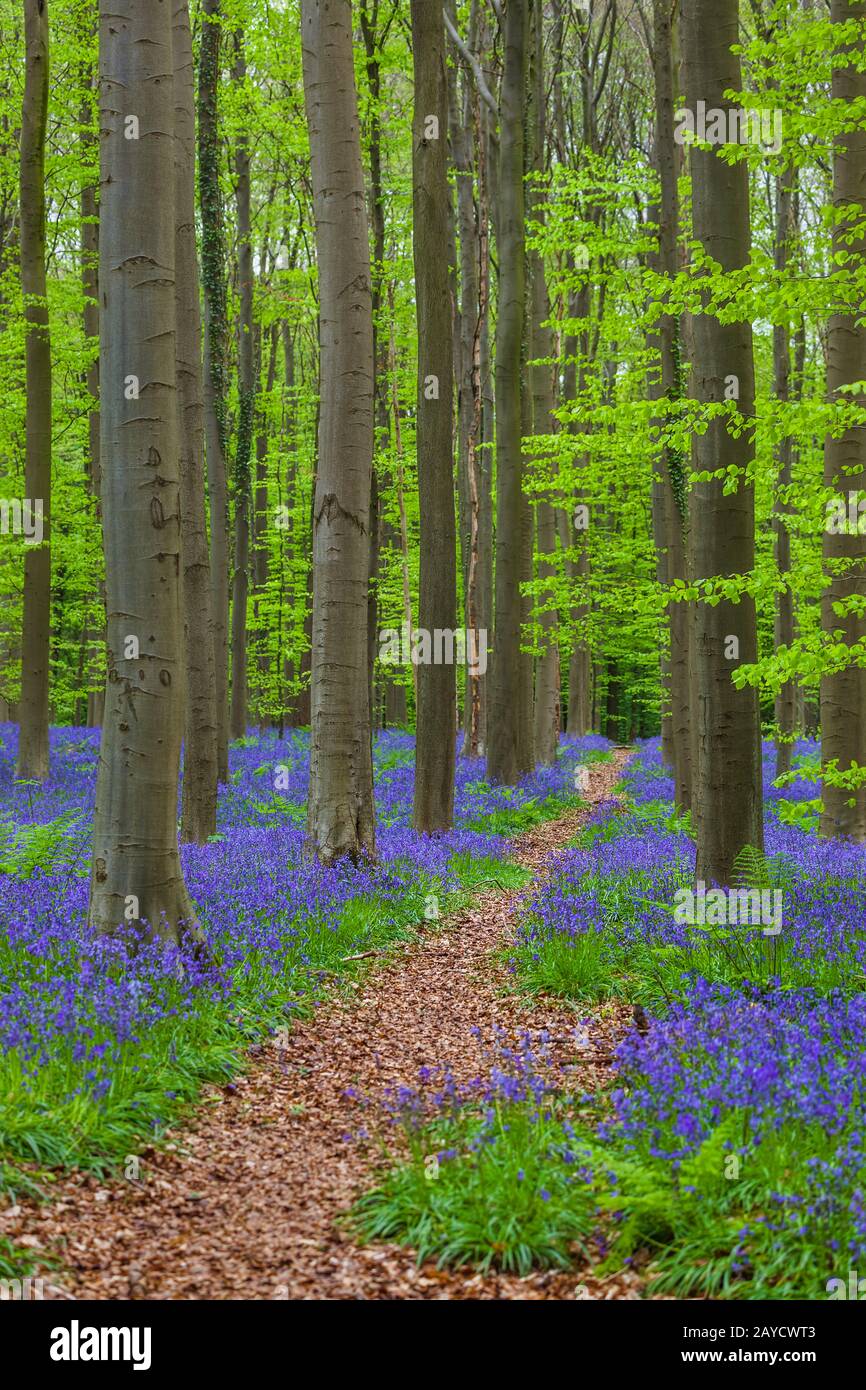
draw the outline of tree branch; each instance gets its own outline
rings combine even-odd
[[[460,37],[447,12],[443,8],[443,16],[446,28],[453,42],[464,59],[471,67],[479,93],[494,116],[498,118],[498,107],[487,85],[483,72],[477,59],[471,52]]]

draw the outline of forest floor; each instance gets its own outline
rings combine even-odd
[[[592,764],[584,805],[511,841],[511,857],[533,874],[525,889],[479,893],[469,909],[426,926],[414,942],[393,947],[364,974],[283,1036],[251,1049],[247,1070],[230,1085],[206,1087],[203,1102],[165,1146],[141,1153],[139,1180],[103,1181],[79,1172],[57,1178],[49,1203],[22,1201],[2,1213],[2,1232],[37,1256],[43,1251],[58,1262],[45,1287],[46,1298],[143,1299],[551,1299],[640,1297],[641,1277],[633,1270],[594,1280],[591,1270],[535,1271],[526,1276],[418,1266],[413,1251],[391,1244],[356,1245],[340,1219],[372,1174],[369,1151],[351,1138],[360,1124],[357,1096],[380,1096],[388,1086],[414,1085],[421,1066],[447,1063],[459,1083],[477,1075],[481,1051],[500,1029],[506,1041],[548,1031],[553,1060],[576,1073],[587,1090],[605,1085],[607,1066],[576,1051],[573,1010],[553,998],[528,999],[510,990],[501,949],[512,941],[523,899],[533,893],[599,802],[609,799],[630,752],[617,749],[612,762]],[[611,1004],[595,1008],[588,1033],[602,1060],[631,1023],[631,1009]]]

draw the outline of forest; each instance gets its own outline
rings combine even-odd
[[[97,1302],[459,1300],[724,1305],[866,1298],[866,984],[866,0],[0,0],[0,1299]],[[85,1344],[63,1333],[51,1360],[88,1359]]]

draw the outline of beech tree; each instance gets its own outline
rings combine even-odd
[[[492,481],[490,452],[483,450],[485,422],[485,384],[489,375],[486,346],[489,333],[489,226],[487,182],[487,123],[490,113],[470,75],[471,65],[451,38],[455,59],[449,66],[449,141],[455,173],[459,282],[459,317],[454,336],[454,365],[457,384],[457,403],[459,533],[464,599],[464,619],[467,630],[489,634],[492,624]],[[463,754],[478,757],[486,742],[487,675],[480,663],[475,669],[468,663],[465,670],[464,731]],[[477,0],[471,6],[467,54],[476,53],[483,34],[483,16]],[[455,31],[452,2],[446,11],[451,29]]]
[[[310,142],[319,292],[320,408],[313,528],[313,615],[311,693],[311,746],[308,847],[323,862],[375,853],[367,641],[370,488],[373,451],[374,367],[370,254],[353,60],[351,3],[347,0],[301,0],[305,106]]]
[[[183,716],[178,392],[176,385],[174,68],[171,7],[144,0],[100,0],[100,70],[101,186],[100,249],[101,462],[107,622],[107,687],[96,791],[89,915],[91,930],[108,934],[125,924],[150,939],[202,938],[181,871],[178,848],[177,804]]]
[[[552,588],[539,588],[541,649],[536,664],[534,702],[534,741],[536,757],[541,764],[551,765],[556,763],[560,725],[560,665],[557,616]],[[528,341],[531,360],[532,434],[544,436],[554,432],[553,338],[549,325],[550,307],[543,256],[535,250],[530,259],[531,285]],[[546,120],[542,6],[539,0],[532,0],[532,49],[529,110],[532,145],[531,171],[537,176],[543,175],[545,160]],[[552,581],[556,571],[554,559],[557,531],[555,514],[550,497],[545,490],[535,505],[539,581]],[[544,215],[538,185],[533,184],[530,196],[530,211],[542,226]]]
[[[417,456],[420,516],[419,626],[432,634],[452,631],[456,617],[456,541],[452,460],[453,357],[449,271],[451,244],[446,141],[448,102],[444,25],[440,8],[423,0],[412,0],[412,45],[414,60],[413,188],[414,265],[419,350],[417,392]],[[456,742],[456,682],[453,662],[432,660],[419,664],[414,811],[416,829],[426,832],[449,828],[452,823]],[[477,634],[468,633],[466,661],[474,658]]]
[[[195,174],[194,73],[188,0],[175,0],[173,43],[175,162],[174,208],[175,225],[176,372],[180,458],[183,635],[186,690],[184,717],[183,771],[181,838],[203,844],[216,830],[218,767],[214,646],[209,637],[212,632],[211,580],[205,508],[203,392],[200,293],[195,231]]]
[[[80,193],[81,226],[80,231],[81,276],[84,299],[82,322],[85,339],[99,340],[98,268],[98,189],[94,178],[85,177]],[[86,633],[87,649],[84,669],[87,675],[85,723],[90,726],[101,726],[104,692],[101,676],[100,650],[103,637],[104,588],[100,582],[94,585],[94,603],[101,617]],[[89,486],[98,512],[100,492],[99,439],[99,352],[92,355],[86,370],[86,386],[89,397],[87,466]],[[79,115],[82,153],[86,154],[88,165],[98,164],[98,136],[93,118],[96,66],[88,58],[82,63],[82,100]],[[80,29],[82,44],[89,41],[98,26],[95,15],[84,13]]]
[[[488,774],[492,780],[512,786],[518,779],[521,767],[522,676],[521,637],[522,604],[520,591],[525,527],[525,500],[522,493],[522,440],[523,430],[521,372],[526,299],[524,174],[528,13],[527,0],[511,0],[506,11],[504,43],[505,53],[500,102],[500,164],[496,228],[499,253],[499,277],[495,367],[497,459],[494,637],[488,712]]]
[[[231,628],[231,693],[230,736],[234,739],[245,737],[247,730],[247,608],[249,580],[251,484],[250,469],[253,435],[255,391],[253,300],[253,261],[251,231],[251,211],[250,150],[248,134],[244,130],[238,138],[234,161],[237,195],[238,261],[238,282],[240,305],[238,320],[238,420],[234,468],[235,534]],[[246,74],[243,33],[238,32],[235,36],[234,81],[242,88]]]
[[[678,271],[678,232],[679,228],[678,161],[674,137],[674,97],[671,8],[667,0],[653,0],[653,50],[655,137],[655,158],[660,185],[657,269],[672,283]],[[678,805],[685,810],[691,806],[690,667],[691,613],[685,601],[668,603],[669,653],[669,744]],[[659,502],[659,533],[665,556],[665,579],[668,585],[687,580],[686,549],[687,515],[686,463],[679,448],[664,434],[666,419],[661,417],[662,443],[657,464],[656,494]],[[657,385],[657,397],[672,406],[681,392],[680,371],[681,350],[679,320],[674,313],[661,313],[658,326],[659,367]]]
[[[227,782],[229,725],[228,684],[229,569],[229,522],[226,473],[228,446],[226,411],[227,373],[227,291],[225,282],[223,208],[220,178],[218,90],[219,86],[221,41],[221,0],[202,0],[202,28],[199,53],[198,92],[198,178],[202,228],[201,256],[204,309],[204,406],[210,525],[212,608],[211,618],[214,655],[218,774],[220,782]]]
[[[49,40],[47,0],[25,0],[24,11],[26,59],[20,146],[20,257],[25,326],[26,413],[25,434],[25,507],[29,507],[37,531],[25,554],[21,659],[21,694],[17,772],[21,778],[44,780],[49,773],[49,655],[51,604],[51,552],[50,548],[52,404],[51,355],[46,270],[45,153],[49,83]],[[41,536],[37,534],[41,514]]]
[[[866,785],[844,786],[844,774],[866,768],[866,668],[844,652],[866,640],[866,538],[858,527],[825,529],[823,552],[827,583],[822,600],[822,625],[827,638],[844,649],[821,683],[821,714],[823,789],[822,834],[866,840]],[[836,136],[833,164],[833,251],[844,262],[855,257],[862,266],[866,243],[861,229],[866,201],[866,130],[859,125]],[[845,389],[866,380],[866,335],[860,302],[837,303],[827,329],[827,390],[829,402],[837,407],[847,403],[863,406],[866,396]],[[860,109],[866,97],[866,73],[863,69],[863,38],[851,38],[847,23],[866,19],[865,0],[831,0],[831,21],[840,26],[837,59],[833,69],[832,96],[841,108]],[[866,426],[857,423],[827,436],[824,453],[824,483],[847,502],[850,492],[861,497],[866,489]]]
[[[697,878],[723,885],[730,884],[735,858],[746,845],[763,850],[763,824],[760,729],[757,693],[752,687],[738,689],[730,678],[738,662],[754,662],[758,654],[754,597],[743,591],[736,602],[725,595],[712,604],[701,596],[695,606],[693,653],[695,684],[691,715],[696,734],[697,764],[693,776],[693,807],[698,838]],[[711,300],[719,286],[703,283],[703,310],[692,318],[692,396],[700,406],[724,404],[726,385],[735,384],[737,422],[712,414],[704,432],[693,436],[693,468],[702,477],[693,486],[690,515],[693,578],[698,582],[750,573],[754,564],[754,488],[746,473],[754,453],[749,429],[754,410],[754,372],[751,323],[721,321]],[[744,161],[722,158],[723,146],[689,150],[694,238],[725,275],[748,265],[750,250],[748,167]],[[709,109],[730,112],[734,104],[724,93],[741,89],[740,59],[733,50],[738,40],[739,0],[693,0],[684,10],[683,39],[686,109],[696,112],[699,100]],[[730,473],[737,485],[730,489]]]

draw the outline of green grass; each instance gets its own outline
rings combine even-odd
[[[536,949],[527,947],[509,951],[509,960],[516,963],[519,981],[523,988],[534,994],[552,994],[571,1000],[601,1001],[622,990],[611,970],[607,945],[600,931],[590,931],[576,938],[556,934]]]
[[[0,1058],[0,1149],[9,1161],[0,1174],[0,1188],[11,1193],[29,1180],[24,1163],[39,1169],[79,1167],[100,1175],[122,1165],[127,1156],[160,1139],[207,1082],[226,1082],[241,1066],[241,1044],[237,1028],[224,1008],[213,1007],[180,1022],[172,1020],[155,1025],[147,1035],[146,1049],[131,1043],[122,1048],[119,1060],[113,1063],[110,1090],[97,1100],[91,1093],[72,1094],[80,1083],[81,1065],[62,1054],[43,1064],[38,1073],[25,1076],[19,1056],[13,1051]]]
[[[415,749],[410,747],[402,749],[396,748],[385,754],[375,754],[375,771],[377,775],[398,767],[414,766],[415,758]]]
[[[576,1256],[584,1254],[593,1222],[593,1200],[589,1191],[559,1158],[570,1142],[560,1118],[551,1110],[538,1111],[532,1102],[493,1106],[487,1118],[472,1112],[443,1116],[418,1130],[406,1129],[409,1157],[388,1167],[375,1187],[357,1201],[348,1223],[360,1241],[398,1241],[414,1249],[419,1263],[434,1258],[440,1266],[461,1267],[470,1263],[483,1271],[493,1267],[524,1274],[535,1267],[568,1267]]]
[[[613,750],[591,749],[584,753],[580,760],[580,765],[584,766],[592,764],[604,764],[613,762],[616,756]]]
[[[519,889],[527,885],[532,879],[532,872],[509,860],[474,856],[467,853],[452,856],[451,868],[457,874],[462,889],[471,892],[495,890],[503,891]]]
[[[0,1236],[0,1280],[22,1280],[32,1275],[36,1272],[37,1265],[32,1252],[16,1247],[6,1236]]]
[[[543,798],[530,798],[522,804],[504,808],[498,808],[468,823],[468,828],[477,832],[512,838],[543,822],[557,819],[569,811],[581,807],[585,803],[576,795],[563,797],[554,795]]]

